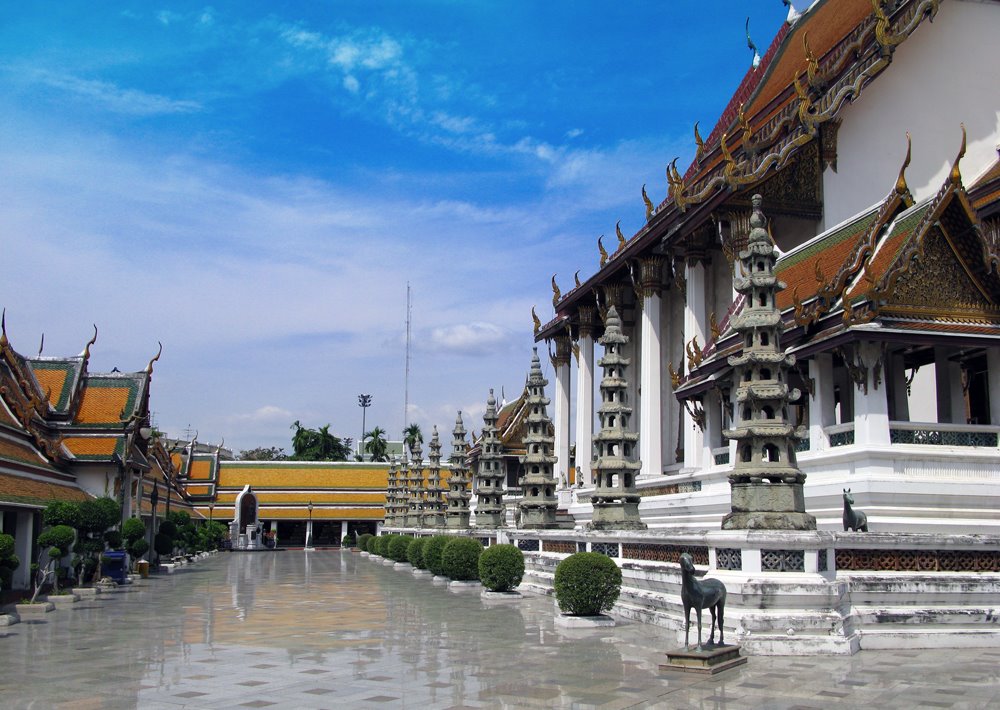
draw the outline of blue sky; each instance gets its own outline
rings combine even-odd
[[[96,322],[100,330],[91,370],[140,370],[163,341],[164,352],[154,375],[152,404],[159,427],[175,435],[190,426],[206,439],[242,449],[264,444],[289,447],[293,420],[357,438],[361,430],[358,393],[374,394],[367,421],[397,437],[403,421],[403,355],[406,282],[413,286],[413,344],[410,421],[450,431],[458,408],[466,412],[466,428],[478,431],[489,387],[517,396],[530,363],[532,304],[545,321],[551,316],[551,273],[565,290],[598,268],[597,235],[613,235],[617,219],[629,236],[643,224],[642,184],[656,201],[665,195],[664,166],[677,155],[683,164],[693,156],[692,124],[700,120],[705,137],[751,62],[743,25],[749,14],[753,38],[763,53],[787,13],[780,0],[748,2],[290,2],[6,4],[0,11],[0,237],[6,268],[0,294],[14,348],[33,355],[44,331],[47,355],[78,354]]]

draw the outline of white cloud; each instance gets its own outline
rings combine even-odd
[[[37,83],[69,93],[94,104],[101,108],[120,113],[141,116],[164,114],[191,113],[203,109],[198,102],[187,100],[179,100],[134,89],[125,89],[109,82],[84,79],[67,74],[59,74],[43,70],[36,70],[22,74],[22,79],[33,83]]]
[[[508,349],[511,335],[508,330],[492,323],[473,322],[466,324],[458,324],[434,328],[430,331],[428,341],[423,345],[426,349],[438,352],[447,351],[464,355],[481,355]]]
[[[575,128],[567,131],[565,135],[567,139],[571,139],[576,138],[580,136],[584,133],[584,130],[580,128]]]
[[[293,419],[292,411],[273,405],[264,405],[251,412],[242,414],[234,415],[233,419],[240,422],[257,424],[276,423],[286,424]]]
[[[352,75],[346,75],[343,80],[343,87],[353,94],[356,94],[360,88],[360,84],[357,78]]]

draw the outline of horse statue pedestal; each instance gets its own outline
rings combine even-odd
[[[702,650],[682,648],[667,653],[667,663],[658,665],[661,671],[682,671],[709,675],[713,675],[748,662],[748,658],[740,655],[740,645],[716,645],[704,644]]]

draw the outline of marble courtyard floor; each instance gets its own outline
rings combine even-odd
[[[657,671],[674,633],[628,621],[611,630],[571,631],[554,628],[552,598],[531,595],[515,605],[485,606],[476,593],[454,592],[347,551],[287,552],[222,554],[116,592],[0,630],[0,707],[7,708],[319,708],[590,708],[826,708],[831,706],[885,708],[983,708],[1000,706],[1000,649],[929,651],[864,651],[850,658],[753,657],[748,664],[713,678]]]

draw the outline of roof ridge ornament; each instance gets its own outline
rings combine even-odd
[[[580,272],[579,268],[574,274],[574,281],[575,285],[574,288],[578,288],[582,285],[580,280],[579,277],[579,270]]]
[[[90,354],[90,348],[96,343],[98,335],[98,329],[96,325],[97,324],[93,324],[94,334],[92,338],[87,342],[83,351],[81,354],[85,364],[89,360]]]
[[[962,139],[960,149],[952,165],[949,178],[953,183],[961,183],[961,174],[959,165],[962,158],[965,156],[967,144],[967,138],[966,129],[963,121],[960,125],[962,135]]]
[[[627,241],[622,232],[620,228],[620,219],[616,223],[616,234],[618,241],[619,246],[616,253],[625,247],[627,243]]]
[[[819,63],[808,42],[808,31],[804,31],[802,43],[807,63],[806,73],[809,86],[817,89],[822,82],[819,72]]]
[[[891,51],[896,46],[902,43],[906,37],[906,33],[892,33],[890,20],[882,7],[882,0],[871,0],[875,21],[875,34],[876,40],[882,49],[887,49]]]
[[[754,69],[758,68],[761,62],[761,56],[756,46],[750,37],[749,28],[750,17],[746,17],[746,36],[748,48],[753,52],[752,67]],[[873,0],[873,2],[877,2],[879,0]]]
[[[7,336],[6,329],[5,315],[6,311],[5,306],[0,317],[0,347],[9,346],[9,341]]]
[[[39,359],[42,355],[42,354],[44,347],[45,333],[44,335],[44,331],[41,335],[40,346],[39,345],[38,355]]]
[[[694,135],[696,146],[696,151],[695,162],[700,163],[705,151],[704,141],[699,132],[699,123],[697,120],[694,125]]]
[[[903,164],[900,169],[895,186],[896,194],[903,195],[909,194],[909,188],[905,176],[905,172],[911,161],[911,151],[912,145],[910,132],[906,132],[907,149]]]
[[[153,371],[153,364],[160,359],[162,352],[162,342],[158,341],[159,348],[156,354],[149,362],[147,366],[144,371],[147,375],[151,375]]]
[[[560,289],[557,284],[555,278],[556,274],[553,274],[551,278],[551,285],[553,293],[552,304],[554,309],[556,308],[561,297],[561,293]]]
[[[788,13],[785,22],[790,25],[794,24],[802,15],[798,12],[790,0],[782,0],[782,2],[788,9]]]
[[[534,334],[536,337],[541,329],[541,322],[535,311],[534,304],[531,308],[531,313],[533,322]]]
[[[602,243],[603,235],[598,237],[597,243],[600,255],[600,267],[603,268],[606,264],[608,260],[608,254]]]
[[[641,191],[642,196],[645,207],[645,215],[647,223],[652,219],[655,209],[653,204],[647,194],[645,184],[643,184]]]

